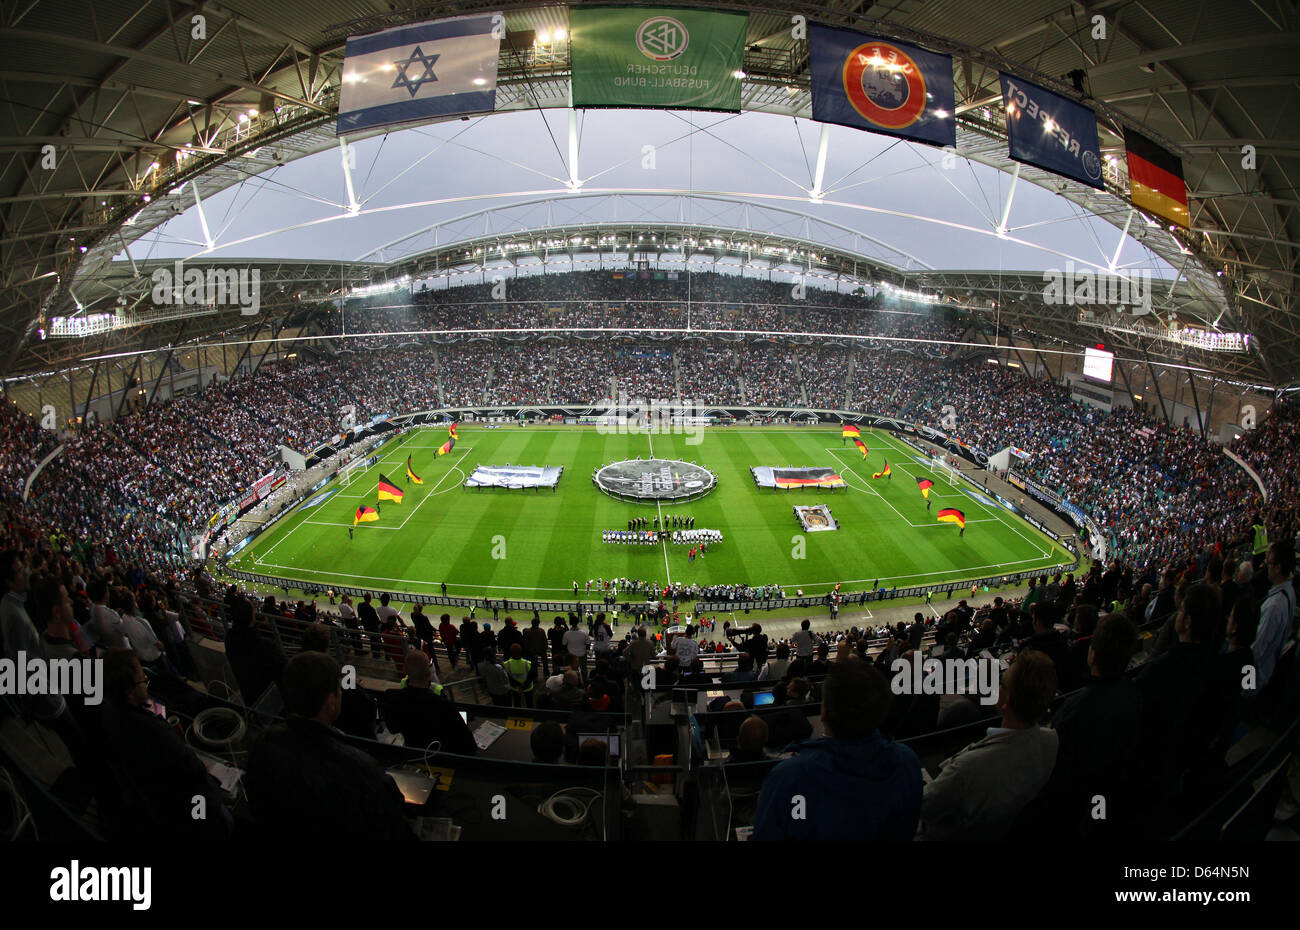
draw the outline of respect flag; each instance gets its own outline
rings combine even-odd
[[[494,110],[501,29],[494,30],[494,19],[503,14],[481,13],[475,15],[402,26],[365,36],[349,38],[346,45],[336,131],[340,136],[378,127]]]
[[[855,438],[860,436],[860,428],[854,424],[844,423],[842,430],[842,438]]]
[[[1125,129],[1124,140],[1126,146],[1131,199],[1134,206],[1152,213],[1184,228],[1190,228],[1190,217],[1185,182],[1181,160],[1153,142],[1138,133]]]
[[[963,512],[956,509],[941,509],[936,516],[937,521],[942,522],[950,522],[955,523],[964,528],[966,520]]]
[[[408,454],[408,461],[406,466],[408,478],[415,483],[422,485],[424,480],[415,474],[412,468],[412,456]]]
[[[934,482],[927,478],[922,478],[918,477],[916,480],[919,488],[924,498],[928,500],[930,490]]]
[[[381,474],[378,483],[378,500],[389,500],[395,502],[401,502],[405,493]]]
[[[678,8],[627,8],[575,6],[569,9],[572,100],[573,107],[642,107],[741,111],[741,77],[748,18],[747,14]]]
[[[355,526],[360,522],[371,522],[378,521],[379,517],[378,514],[374,508],[363,506],[359,506],[354,517],[354,521],[353,526]]]
[[[450,438],[437,450],[436,455],[441,456],[450,452],[455,447],[456,441],[454,436]]]
[[[854,441],[855,444],[861,452],[864,460],[869,455],[869,451],[864,442],[855,438]]]
[[[848,30],[809,25],[809,37],[812,110],[813,120],[891,135],[940,146],[956,146],[953,68],[952,57],[889,39],[883,39]]]
[[[886,460],[883,470],[880,472],[872,474],[873,479],[878,479],[882,477],[887,477],[891,475],[891,468]]]
[[[1098,189],[1105,189],[1095,111],[1062,96],[1010,74],[1000,73],[1004,101],[1010,158],[1066,176]]]

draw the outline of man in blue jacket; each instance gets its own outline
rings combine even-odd
[[[786,748],[799,754],[777,765],[764,781],[756,816],[753,840],[807,840],[910,841],[917,829],[923,790],[920,762],[912,750],[883,736],[877,728],[888,712],[892,697],[888,680],[872,666],[854,657],[833,663],[823,687],[822,719],[827,737],[797,742]]]

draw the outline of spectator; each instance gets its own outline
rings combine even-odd
[[[323,847],[340,842],[382,843],[415,839],[404,813],[403,795],[372,757],[348,745],[332,725],[340,713],[342,697],[340,668],[330,655],[306,651],[295,656],[284,668],[284,697],[289,716],[285,724],[274,727],[264,735],[251,751],[245,781],[252,812],[267,836],[293,837],[296,842]]]
[[[381,698],[384,718],[390,731],[403,734],[405,746],[424,750],[435,745],[437,750],[462,755],[473,755],[477,748],[473,736],[454,703],[439,690],[434,690],[431,662],[424,652],[412,649],[406,656],[406,682],[401,688],[384,691]]]
[[[1056,672],[1050,658],[1043,652],[1029,650],[1021,652],[1003,677],[997,707],[1002,713],[1001,725],[941,764],[938,776],[926,786],[921,810],[922,840],[999,840],[1010,830],[1021,810],[1038,795],[1050,778],[1056,759],[1059,741],[1055,732],[1040,725],[1057,687]]]
[[[873,668],[855,659],[836,664],[823,686],[822,719],[828,736],[789,746],[797,755],[777,765],[765,780],[760,795],[753,836],[755,840],[794,839],[829,841],[909,840],[915,832],[921,804],[922,782],[919,761],[910,748],[883,738],[877,728],[887,712],[891,697],[888,681]]]

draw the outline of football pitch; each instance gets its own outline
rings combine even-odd
[[[462,422],[451,454],[435,455],[448,436],[445,428],[420,428],[390,440],[377,451],[381,461],[341,489],[336,481],[307,499],[230,561],[230,568],[297,581],[420,594],[440,594],[443,582],[452,596],[558,600],[572,598],[574,580],[584,596],[587,579],[623,577],[658,583],[780,585],[788,596],[825,594],[839,582],[842,592],[952,582],[1053,567],[1074,561],[1069,552],[975,489],[931,472],[921,455],[888,433],[865,429],[866,458],[834,427],[721,427],[685,434],[599,431],[596,427],[503,425],[496,429]],[[686,503],[632,503],[613,499],[595,486],[590,475],[603,464],[638,457],[695,461],[718,474],[717,487],[701,499]],[[719,530],[724,539],[692,562],[681,544],[617,545],[602,542],[602,530],[626,530],[631,517],[660,518],[673,514],[693,516],[695,528]],[[466,477],[479,465],[564,466],[557,489],[465,488]],[[848,485],[841,489],[772,490],[756,488],[750,467],[834,467]],[[793,513],[794,505],[828,505],[840,529],[806,533]],[[401,502],[376,501],[380,473],[405,492]],[[962,509],[967,519],[964,537],[956,525],[934,519],[943,508]],[[352,525],[358,506],[379,504],[379,520]],[[918,476],[934,478],[929,512],[915,480]],[[424,484],[407,483],[408,454]],[[893,478],[872,479],[888,459]]]

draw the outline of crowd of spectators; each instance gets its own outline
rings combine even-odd
[[[785,284],[717,275],[616,280],[599,271],[507,281],[508,301],[493,301],[490,284],[417,294],[413,304],[394,305],[392,295],[329,309],[319,328],[391,332],[445,324],[482,312],[485,326],[523,328],[600,310],[615,327],[680,313],[689,288],[692,326],[708,322],[755,331],[796,318],[811,326],[880,337],[856,348],[774,340],[751,341],[572,338],[469,340],[428,344],[408,335],[364,350],[353,340],[339,340],[333,355],[323,350],[212,382],[194,393],[125,413],[112,423],[84,427],[37,479],[28,505],[46,514],[72,537],[100,529],[103,543],[134,552],[157,546],[168,560],[183,550],[184,538],[277,465],[279,444],[304,452],[340,431],[348,416],[361,423],[373,416],[446,405],[562,403],[587,406],[623,396],[633,399],[680,398],[707,403],[848,408],[885,413],[946,429],[987,454],[1014,445],[1028,454],[1014,469],[1084,510],[1105,532],[1110,553],[1144,566],[1244,533],[1259,496],[1244,472],[1195,433],[1122,406],[1110,414],[1072,399],[1067,388],[999,366],[948,359],[942,343],[960,338],[961,325],[941,317],[884,311],[864,297],[810,289],[797,301]],[[1299,420],[1294,405],[1281,404],[1233,445],[1263,475],[1277,521],[1295,531],[1300,497]],[[7,439],[0,451],[0,479],[10,500],[58,439],[7,401],[0,408]]]

